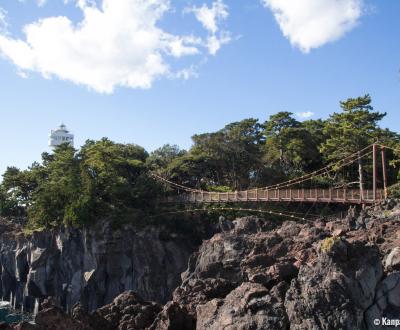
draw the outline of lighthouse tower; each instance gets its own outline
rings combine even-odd
[[[69,145],[73,146],[74,144],[74,135],[69,132],[66,127],[62,122],[56,129],[52,130],[50,134],[49,135],[49,146],[54,148],[55,147],[65,143],[71,144]]]

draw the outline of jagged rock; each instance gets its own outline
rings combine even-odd
[[[35,320],[36,325],[34,329],[41,330],[72,330],[70,329],[79,330],[83,330],[84,328],[61,309],[55,306],[53,306],[43,309],[36,315]]]
[[[162,308],[159,304],[152,302],[146,302],[138,295],[132,291],[127,291],[115,298],[113,302],[97,310],[96,312],[110,323],[112,329],[118,329],[123,330],[127,329],[134,330],[139,330],[144,329],[150,326]]]
[[[286,221],[279,229],[273,230],[276,225],[270,221],[258,219],[251,224],[255,217],[247,217],[235,220],[235,228],[228,232],[217,234],[211,239],[203,243],[198,252],[190,260],[187,271],[182,275],[183,281],[192,278],[204,279],[209,278],[221,278],[234,283],[240,283],[250,280],[257,282],[264,282],[263,275],[268,275],[276,283],[285,280],[289,281],[297,272],[295,264],[296,260],[295,255],[304,250],[311,249],[314,241],[328,235],[323,228],[312,228],[293,222]],[[285,268],[288,272],[278,271]],[[275,263],[275,267],[269,268]]]
[[[285,305],[289,319],[291,329],[364,329],[364,312],[372,303],[375,293],[375,289],[382,275],[382,267],[377,248],[366,246],[362,243],[349,245],[341,240],[337,248],[333,248],[329,253],[322,253],[312,266],[305,265],[301,267],[297,278],[293,280],[289,289],[286,294]],[[346,249],[342,248],[342,243],[347,245]]]
[[[173,301],[178,303],[185,309],[187,313],[193,317],[197,316],[196,315],[196,307],[201,304],[203,304],[215,298],[223,298],[235,288],[235,284],[229,281],[222,279],[210,279],[190,279],[184,283],[174,291],[173,296]]]
[[[225,218],[226,217],[220,216],[218,222],[219,228],[221,232],[224,232],[232,230],[234,227],[233,223]]]
[[[103,317],[96,311],[90,315],[81,304],[76,304],[72,309],[72,318],[76,321],[81,325],[83,330],[94,330],[98,329],[107,330],[113,330],[112,325]]]
[[[298,270],[295,266],[294,264],[294,260],[292,259],[286,259],[288,260],[283,260],[278,262],[271,266],[267,269],[266,274],[269,278],[269,281],[266,283],[262,283],[265,285],[270,285],[270,283],[279,283],[280,281],[284,281],[289,283],[293,278],[297,276]]]
[[[173,330],[177,329],[182,330],[194,330],[196,327],[196,323],[194,318],[188,314],[188,312],[184,309],[176,302],[170,302],[166,304],[153,323],[149,328],[149,330]]]
[[[335,221],[331,221],[326,224],[326,229],[329,230],[332,236],[340,236],[347,232],[349,229],[350,231],[350,226],[347,222],[349,221],[347,220],[343,221],[341,220],[337,220]]]
[[[378,287],[376,292],[376,296],[374,300],[374,304],[367,310],[366,315],[366,324],[368,329],[395,329],[394,327],[390,328],[390,327],[380,325],[380,327],[374,326],[374,320],[379,319],[381,322],[382,318],[393,319],[399,319],[400,315],[400,273],[398,272],[390,275],[381,282]]]
[[[211,330],[228,329],[246,330],[249,329],[285,329],[288,325],[284,307],[283,300],[278,289],[269,291],[263,286],[259,284],[246,282],[233,291],[224,299],[214,299],[203,305],[197,307],[197,330],[209,329]]]
[[[235,227],[230,231],[217,234],[209,240],[205,241],[197,252],[190,258],[187,271],[182,274],[183,284],[174,291],[173,300],[178,303],[194,318],[198,317],[199,306],[207,306],[207,308],[218,308],[219,304],[223,305],[235,288],[246,282],[248,286],[254,285],[267,291],[279,283],[289,283],[297,274],[301,262],[310,262],[317,257],[317,252],[313,245],[314,242],[326,237],[328,233],[323,226],[317,228],[291,221],[287,221],[279,225],[270,221],[259,219],[255,220],[253,216],[234,220]],[[216,310],[215,314],[217,319],[220,312]],[[252,319],[256,315],[250,315],[248,320]],[[216,321],[215,326],[216,328],[221,321]],[[287,324],[281,320],[279,324]],[[199,320],[196,327],[199,328]]]
[[[400,247],[396,247],[388,254],[384,261],[385,270],[395,270],[400,269]]]
[[[103,330],[144,330],[149,328],[162,308],[159,304],[152,302],[145,302],[142,298],[132,291],[127,291],[115,298],[112,303],[101,308],[92,313],[88,313],[82,305],[76,304],[72,310],[71,316],[66,313],[60,308],[54,305],[54,300],[46,300],[41,305],[41,309],[35,319],[35,324],[30,324],[23,321],[13,329],[28,330]]]
[[[246,234],[254,234],[258,232],[263,232],[274,228],[275,227],[273,223],[269,221],[264,220],[254,216],[249,216],[251,217],[244,217],[233,221],[234,226],[233,228],[235,232],[237,235]]]

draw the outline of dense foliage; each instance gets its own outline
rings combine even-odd
[[[27,170],[21,171],[13,167],[9,167],[4,174],[1,189],[1,210],[4,215],[21,215],[26,212],[32,225],[46,227],[51,225],[55,226],[61,224],[77,226],[95,221],[99,217],[124,217],[130,214],[134,214],[146,206],[146,202],[152,194],[156,186],[146,173],[147,169],[145,164],[148,154],[143,148],[130,144],[117,144],[105,138],[99,141],[87,141],[78,153],[70,145],[65,144],[55,149],[53,154],[42,153],[42,164],[35,164]]]
[[[9,167],[4,174],[0,189],[0,215],[28,216],[30,225],[34,227],[56,226],[61,224],[79,226],[92,223],[101,217],[128,219],[144,213],[154,211],[157,206],[155,197],[169,192],[167,188],[154,181],[148,173],[153,172],[183,185],[215,191],[237,190],[265,186],[318,169],[329,163],[337,161],[377,141],[393,147],[399,146],[399,135],[386,129],[379,128],[379,123],[386,114],[373,111],[370,96],[365,96],[340,102],[341,112],[335,113],[325,120],[307,120],[300,123],[291,112],[279,112],[264,122],[251,118],[229,124],[219,131],[192,136],[193,145],[189,151],[181,150],[176,146],[166,145],[149,154],[142,148],[136,145],[115,143],[105,138],[99,141],[89,141],[78,151],[67,145],[56,148],[52,154],[44,153],[40,164],[35,162],[27,171]],[[398,174],[397,157],[393,151],[387,151],[387,157],[391,165],[389,173],[390,184],[395,183]],[[350,167],[336,175],[334,181],[350,182],[358,179],[357,169]],[[366,177],[371,170],[367,162],[364,167]],[[318,183],[326,186],[331,178],[326,178]]]

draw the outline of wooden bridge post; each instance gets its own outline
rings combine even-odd
[[[358,165],[359,177],[360,195],[360,202],[363,203],[364,199],[364,190],[363,186],[364,186],[363,178],[362,161],[361,154],[359,150],[358,152]]]
[[[377,144],[374,143],[373,146],[373,201],[375,202],[377,198],[377,192],[376,187],[377,189]]]
[[[269,201],[269,189],[267,189],[266,192],[266,200]]]
[[[256,191],[256,201],[258,201],[259,200],[259,196],[258,189],[257,187],[255,193]]]
[[[381,148],[382,167],[383,180],[384,192],[384,198],[386,199],[388,198],[387,185],[387,176],[386,161],[385,148],[383,145]]]

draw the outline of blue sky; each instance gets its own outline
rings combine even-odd
[[[230,122],[252,117],[262,120],[279,111],[298,113],[313,112],[312,118],[324,118],[338,109],[339,100],[370,93],[376,110],[388,112],[382,125],[399,132],[400,124],[400,42],[400,0],[371,1],[349,0],[300,0],[302,13],[289,0],[199,1],[168,0],[112,0],[128,6],[131,11],[101,7],[103,0],[93,4],[71,0],[65,5],[62,0],[53,0],[38,6],[37,1],[0,0],[2,28],[0,35],[0,173],[10,164],[23,168],[40,159],[41,152],[48,151],[47,138],[49,131],[63,120],[76,136],[76,147],[88,139],[97,139],[106,136],[115,141],[137,143],[150,151],[166,143],[177,144],[184,148],[190,147],[192,134],[217,130]],[[114,10],[112,18],[104,24],[101,14],[84,35],[75,32],[83,25],[76,25],[86,16],[87,21],[107,10]],[[139,24],[128,33],[120,34],[132,27],[123,23],[131,20]],[[30,24],[29,41],[22,29]],[[67,20],[72,28],[68,36],[68,27]],[[69,45],[76,43],[79,51]],[[51,17],[53,26],[47,26]]]

